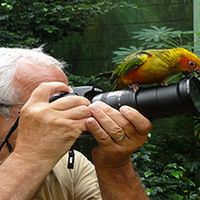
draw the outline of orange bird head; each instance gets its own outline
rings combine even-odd
[[[180,70],[180,71],[185,72],[191,72],[195,71],[196,72],[200,72],[200,58],[198,56],[187,50],[182,48],[180,48],[177,50],[181,52],[179,52],[180,58],[178,59],[178,63],[177,63]]]

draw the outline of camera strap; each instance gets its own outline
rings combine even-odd
[[[73,149],[71,148],[68,153],[68,160],[67,165],[68,169],[73,169],[74,167],[75,153]]]
[[[13,147],[11,143],[10,144],[9,139],[14,131],[15,131],[18,126],[19,120],[19,116],[7,134],[4,140],[0,145],[0,152],[5,144],[6,144],[8,149],[10,153],[13,152]]]
[[[5,144],[6,144],[8,149],[10,153],[13,152],[13,147],[11,143],[10,144],[9,139],[18,126],[19,120],[20,117],[19,116],[13,125],[10,129],[6,136],[4,140],[0,145],[0,152]],[[74,167],[75,153],[73,149],[71,148],[69,151],[68,156],[68,160],[67,165],[68,169],[73,169]]]

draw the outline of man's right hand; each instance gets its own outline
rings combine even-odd
[[[43,83],[38,87],[36,88],[27,102],[21,110],[20,114],[20,118],[18,130],[18,134],[15,148],[14,153],[23,158],[31,161],[38,160],[54,164],[70,149],[73,144],[83,131],[87,131],[86,122],[87,118],[91,116],[88,106],[91,103],[86,98],[77,96],[71,96],[63,97],[49,104],[49,98],[54,94],[62,92],[69,92],[70,88],[63,83],[57,82],[50,82],[48,83]]]

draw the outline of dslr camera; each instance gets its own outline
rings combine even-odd
[[[104,93],[102,90],[93,86],[85,86],[73,87],[73,93],[65,93],[56,95],[51,98],[50,102],[67,95],[75,95],[84,96],[92,102],[98,101],[102,101],[114,108],[117,109],[124,105],[127,105],[136,109],[150,120],[173,116],[181,114],[192,115],[198,115],[200,112],[200,81],[196,77],[190,76],[192,77],[186,77],[177,83],[170,84],[166,86],[160,86],[162,85],[147,87],[141,87],[136,91],[130,88],[122,90],[118,90]]]

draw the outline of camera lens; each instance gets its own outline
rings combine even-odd
[[[175,84],[171,84],[167,86],[157,86],[144,88],[140,87],[139,90],[135,92],[131,89],[115,91],[113,92],[103,93],[94,97],[91,102],[98,101],[102,101],[106,103],[114,108],[119,109],[123,105],[128,105],[135,108],[145,116],[150,119],[154,119],[166,117],[169,117],[180,114],[191,114],[195,115],[200,113],[200,82],[197,78],[192,77],[186,78]]]

